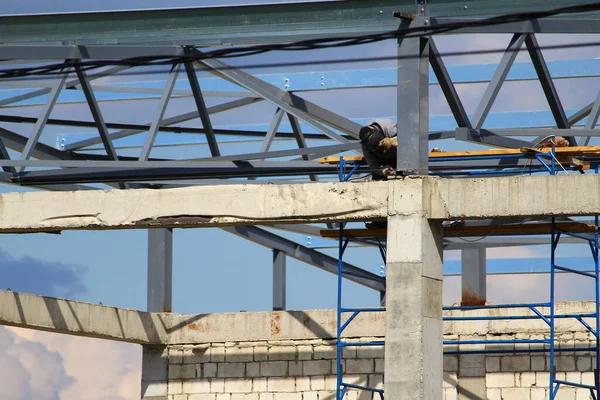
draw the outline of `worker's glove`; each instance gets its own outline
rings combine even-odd
[[[385,138],[380,141],[378,145],[379,151],[383,153],[386,153],[395,149],[398,147],[397,137],[392,137],[394,138]]]
[[[386,177],[395,176],[396,172],[396,171],[394,168],[390,167],[386,167],[381,170],[381,174]]]

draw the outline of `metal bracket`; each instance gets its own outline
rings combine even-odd
[[[416,19],[416,15],[411,13],[405,12],[394,12],[393,15],[396,19],[397,18],[405,20],[414,20]]]

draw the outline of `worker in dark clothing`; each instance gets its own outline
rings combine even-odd
[[[388,176],[392,176],[396,174],[397,156],[397,124],[393,120],[387,119],[376,119],[371,121],[365,126],[360,129],[359,136],[363,154],[373,175],[373,180],[386,180]]]

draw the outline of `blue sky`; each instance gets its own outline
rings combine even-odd
[[[147,232],[128,230],[124,231],[68,231],[58,234],[0,235],[0,288],[143,310],[146,306]],[[189,229],[174,231],[174,254],[173,305],[176,313],[199,313],[270,310],[271,306],[272,255],[270,250],[251,243],[218,229]],[[0,368],[11,369],[15,374],[22,369],[36,377],[29,387],[24,380],[15,389],[19,396],[4,396],[17,399],[41,398],[40,393],[100,387],[100,379],[107,386],[118,386],[125,378],[139,383],[139,349],[109,342],[67,338],[41,333],[12,336],[0,328],[0,354]],[[12,14],[175,7],[254,3],[251,1],[149,0],[145,1],[5,0],[0,14]],[[287,304],[289,309],[335,308],[336,276],[288,258],[287,265]],[[395,115],[396,90],[360,91],[306,94],[309,99],[329,106],[347,116],[368,118],[376,114]],[[531,274],[514,276],[489,276],[488,300],[500,302],[548,300],[548,275]],[[513,267],[532,272],[541,270],[549,265],[548,245],[534,248],[489,250],[490,271]],[[547,110],[538,83],[510,82],[501,92],[494,111]],[[566,108],[575,109],[593,100],[599,85],[597,80],[560,81],[557,86]],[[504,47],[508,39],[506,35],[484,35],[470,38],[439,38],[438,47],[443,51]],[[252,108],[236,120],[226,113],[215,117],[215,124],[267,124],[275,108],[262,103]],[[561,275],[557,280],[560,287],[558,299],[589,300],[593,292],[588,281]],[[344,303],[349,306],[377,306],[379,294],[346,281],[344,285]],[[130,121],[133,113],[138,123],[151,120],[153,106],[151,102],[140,102],[132,112],[119,112],[120,104],[107,104],[102,106],[117,121]],[[379,253],[375,249],[349,248],[346,260],[377,273],[381,264]],[[589,265],[588,250],[581,246],[567,246],[559,250],[567,266]],[[600,56],[598,48],[545,52],[547,59],[594,58]],[[485,87],[476,83],[458,87],[468,112],[473,111]],[[393,61],[373,64],[295,67],[294,71],[321,71],[348,68],[394,67]],[[285,55],[291,60],[338,58],[347,54],[348,50]],[[476,58],[463,56],[446,59],[447,64],[495,63],[500,55],[492,54]],[[444,299],[446,303],[460,299],[459,277],[448,277],[445,283]],[[431,88],[431,114],[441,115],[449,113],[438,88]],[[395,52],[395,43],[382,43],[360,50],[363,55],[389,55]],[[81,106],[63,106],[56,109],[54,116],[65,117],[74,114],[87,119],[90,111]],[[103,361],[114,376],[110,381],[92,371],[86,377],[78,373],[98,364]],[[79,134],[83,132],[49,127],[43,138],[46,143],[53,145],[58,134]],[[34,373],[18,360],[18,356],[34,354],[40,362],[40,369]],[[191,111],[190,101],[173,101],[165,116]],[[449,272],[456,272],[460,267],[456,252],[448,252],[445,265]],[[182,154],[207,154],[205,146],[177,150]],[[117,400],[136,398],[135,386],[129,397],[126,390],[107,398]],[[540,43],[561,43],[569,38],[539,37]],[[31,127],[7,124],[10,128],[26,135]],[[250,61],[270,61],[282,56],[269,54]],[[36,381],[56,383],[45,391],[36,386]],[[255,72],[286,73],[290,70],[272,68]],[[303,235],[287,235],[302,244],[307,240]],[[258,142],[244,147],[244,151],[257,151]],[[0,186],[0,192],[18,191],[16,187]],[[47,381],[36,378],[48,373],[54,372]],[[35,115],[37,109],[33,107],[23,111]],[[243,65],[247,60],[233,60],[234,65]],[[323,251],[335,257],[336,248]],[[598,40],[590,36],[579,40]],[[526,61],[526,57],[520,55],[518,61]],[[169,148],[160,151],[169,155]],[[69,376],[76,376],[75,383]]]

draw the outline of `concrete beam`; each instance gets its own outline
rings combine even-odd
[[[388,188],[386,183],[369,183],[356,184],[334,183],[287,185],[226,185],[158,190],[140,189],[123,191],[115,190],[110,191],[46,192],[14,193],[0,195],[0,232],[8,233],[19,232],[48,232],[64,230],[122,229],[208,227],[235,225],[259,225],[280,223],[330,222],[386,218]]]
[[[331,222],[383,219],[389,216],[422,214],[424,218],[440,220],[594,215],[600,213],[600,175],[585,175],[483,178],[477,179],[446,179],[434,177],[412,177],[385,182],[333,183],[318,183],[287,185],[226,185],[158,190],[140,189],[133,190],[11,193],[0,195],[0,233],[27,232],[53,232],[65,230],[172,228]]]
[[[8,291],[0,291],[0,325],[5,325],[73,335],[113,340],[139,344],[158,344],[164,342],[167,337],[167,331],[163,315],[73,301]]]

